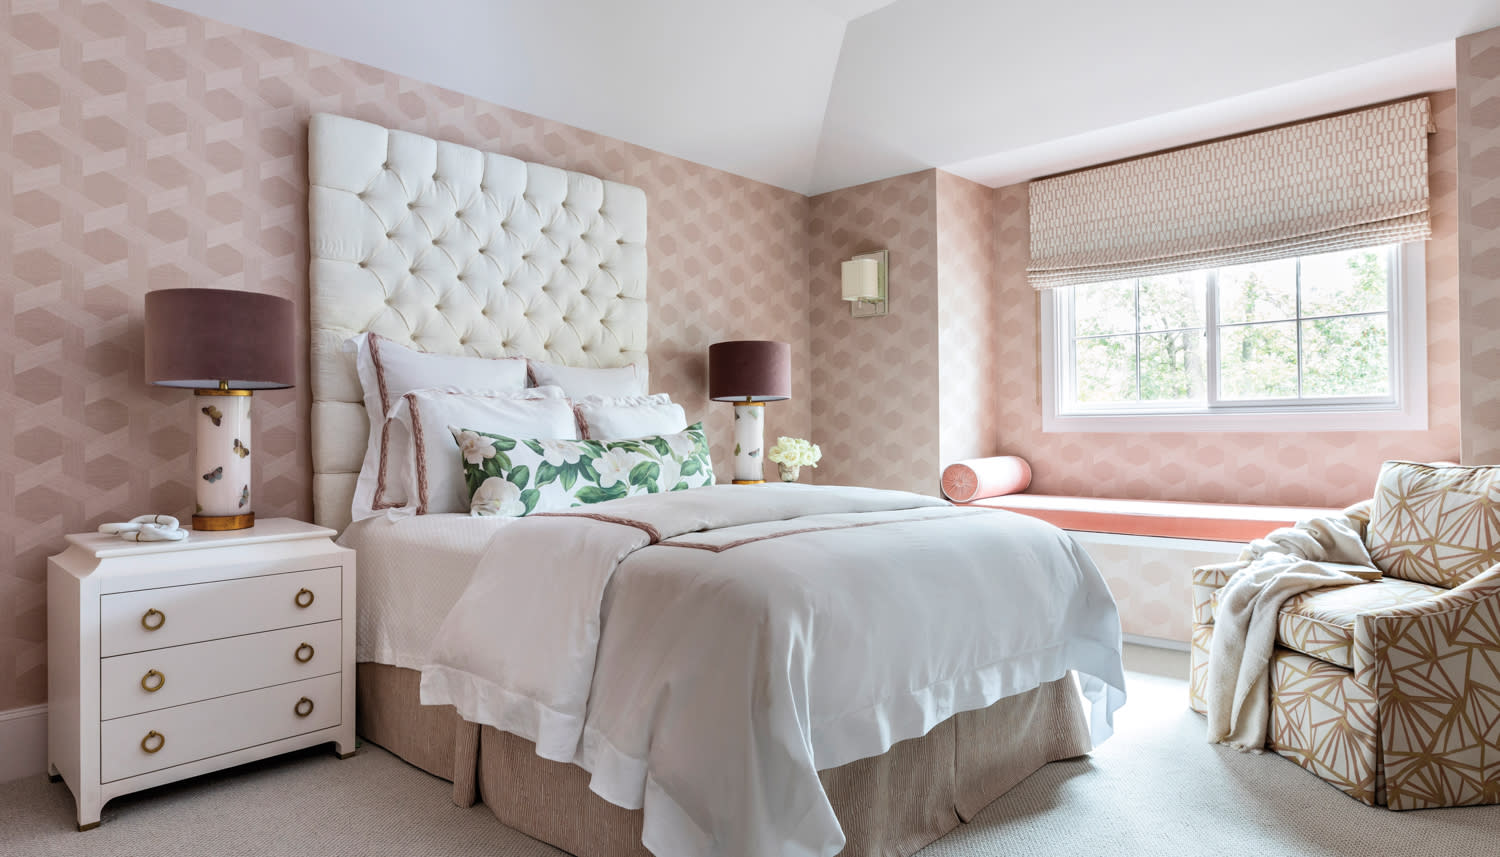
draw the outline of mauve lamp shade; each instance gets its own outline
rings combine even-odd
[[[789,399],[791,394],[791,353],[789,344],[776,341],[743,340],[716,343],[709,347],[709,395],[712,400],[736,402],[753,401],[773,401]]]
[[[202,288],[160,289],[145,294],[145,366],[147,382],[157,385],[201,389],[219,388],[221,380],[234,390],[276,389],[295,386],[295,308],[290,300],[262,293]]]

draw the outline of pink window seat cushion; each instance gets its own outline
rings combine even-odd
[[[1064,529],[1077,531],[1245,543],[1264,536],[1276,528],[1287,527],[1307,518],[1337,513],[1337,510],[1323,508],[1128,500],[1027,494],[1013,494],[977,500],[963,505],[989,506],[1035,517]]]

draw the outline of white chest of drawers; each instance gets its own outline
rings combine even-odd
[[[184,542],[130,543],[116,537],[92,534],[68,536],[69,548],[48,561],[48,748],[51,773],[65,781],[75,796],[80,830],[98,825],[103,804],[120,795],[320,743],[333,742],[341,757],[354,752],[355,553],[332,543],[333,530],[283,518],[263,520],[248,530],[193,533]]]

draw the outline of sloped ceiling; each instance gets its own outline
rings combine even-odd
[[[167,0],[169,5],[799,192],[816,193],[936,166],[994,186],[1138,153],[1453,85],[1453,39],[1500,24],[1498,0],[1259,0],[1252,4],[1187,0],[1076,0],[1066,3],[1001,3],[990,0],[760,0],[750,3],[656,0]]]

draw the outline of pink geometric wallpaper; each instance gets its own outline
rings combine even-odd
[[[940,451],[937,413],[939,408],[937,171],[929,170],[815,196],[811,199],[810,240],[810,306],[813,400],[812,422],[824,457],[814,474],[818,483],[856,485],[935,493],[938,482]],[[889,250],[889,315],[855,319],[841,296],[840,263],[858,253],[880,249]]]
[[[1033,468],[1032,492],[1044,494],[1305,506],[1339,507],[1371,496],[1378,466],[1384,459],[1455,460],[1459,450],[1458,250],[1457,239],[1454,93],[1448,90],[1431,96],[1438,132],[1430,138],[1430,169],[1433,236],[1427,247],[1429,429],[1425,431],[1394,432],[1081,434],[1042,432],[1038,354],[1038,296],[1025,279],[1029,240],[1027,187],[1021,185],[996,189],[995,227],[999,310],[997,330],[1000,415],[996,425],[999,452],[1026,456]]]
[[[942,465],[954,460],[992,453],[996,397],[994,381],[992,190],[934,169],[813,196],[809,228],[811,276],[810,312],[813,364],[813,424],[826,457],[815,473],[819,483],[862,485],[937,494]],[[888,316],[856,319],[840,296],[840,263],[858,253],[879,249],[890,251],[890,307]]]
[[[1461,334],[1463,361],[1463,395],[1462,459],[1465,463],[1488,464],[1500,463],[1500,27],[1457,40],[1458,202],[1461,298]]]
[[[996,369],[995,312],[994,192],[989,188],[938,170],[937,185],[939,315],[939,463],[941,467],[959,460],[995,454],[996,440],[994,430],[999,401],[995,380]]]
[[[305,122],[313,111],[329,111],[640,186],[648,194],[651,386],[674,396],[694,419],[705,418],[718,466],[727,468],[731,408],[706,401],[706,347],[721,338],[776,338],[792,343],[793,399],[770,407],[768,434],[811,434],[806,197],[141,0],[0,2],[0,373],[0,588],[0,710],[42,702],[45,696],[44,557],[62,550],[62,535],[144,512],[188,513],[192,496],[190,397],[181,391],[146,387],[141,362],[142,296],[148,289],[186,285],[252,289],[291,298],[306,320]],[[298,388],[255,396],[256,510],[260,515],[310,516],[306,336],[302,333]]]

